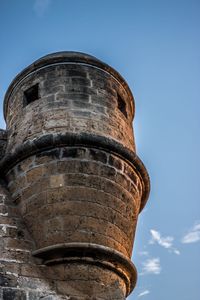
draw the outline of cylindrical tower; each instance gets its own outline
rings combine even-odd
[[[48,55],[38,60],[21,72],[11,84],[5,97],[4,111],[8,132],[6,153],[0,164],[3,175],[6,179],[13,199],[18,205],[36,246],[32,254],[43,260],[44,264],[53,266],[65,264],[64,280],[69,282],[69,287],[64,293],[69,296],[71,287],[77,286],[81,296],[76,299],[109,299],[122,300],[133,290],[136,280],[136,270],[130,259],[131,257],[137,218],[139,213],[147,201],[149,190],[149,179],[145,167],[136,155],[132,123],[134,115],[134,99],[127,84],[117,71],[92,56],[74,52],[63,52]]]

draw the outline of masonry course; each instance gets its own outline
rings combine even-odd
[[[4,114],[6,122],[6,130],[0,130],[0,168],[1,172],[0,197],[0,300],[19,299],[32,300],[36,299],[105,300],[124,300],[131,292],[136,284],[137,274],[131,258],[138,215],[145,205],[149,195],[149,178],[146,169],[136,154],[132,123],[134,116],[134,100],[131,92],[125,81],[117,71],[90,55],[74,52],[62,52],[48,55],[40,59],[22,71],[13,81],[7,91],[4,102]]]

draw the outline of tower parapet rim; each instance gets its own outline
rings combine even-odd
[[[149,196],[150,190],[150,179],[147,171],[144,165],[137,155],[137,154],[131,151],[116,141],[112,140],[108,138],[90,134],[89,135],[85,133],[80,134],[70,133],[72,134],[66,133],[64,134],[50,134],[44,135],[39,138],[27,141],[17,147],[14,152],[6,154],[0,162],[0,168],[2,172],[1,176],[4,176],[5,173],[18,162],[29,156],[44,150],[45,149],[51,149],[55,147],[70,146],[80,146],[95,147],[109,151],[118,155],[122,157],[135,167],[140,177],[143,184],[144,189],[142,195],[140,209],[140,213],[146,205]]]

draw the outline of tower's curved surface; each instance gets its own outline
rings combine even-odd
[[[128,85],[117,71],[92,56],[75,52],[62,52],[44,56],[22,71],[11,84],[6,94],[4,104],[4,113],[7,126],[7,133],[2,132],[2,158],[0,162],[1,174],[6,179],[13,201],[18,205],[20,212],[35,243],[35,247],[32,252],[33,256],[42,259],[44,264],[53,267],[66,265],[63,280],[74,281],[84,296],[91,297],[91,286],[95,284],[94,299],[124,299],[134,287],[136,280],[136,270],[130,259],[132,252],[135,231],[138,215],[146,203],[149,192],[149,179],[145,167],[136,155],[132,123],[134,116],[134,100]],[[66,289],[66,295],[70,293]]]

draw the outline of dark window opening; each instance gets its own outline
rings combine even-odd
[[[24,92],[24,106],[25,106],[31,103],[31,102],[35,102],[34,101],[39,99],[39,85],[38,83],[34,85],[29,88],[25,91]]]
[[[126,103],[125,102],[119,94],[117,94],[118,108],[124,115],[127,119]]]

